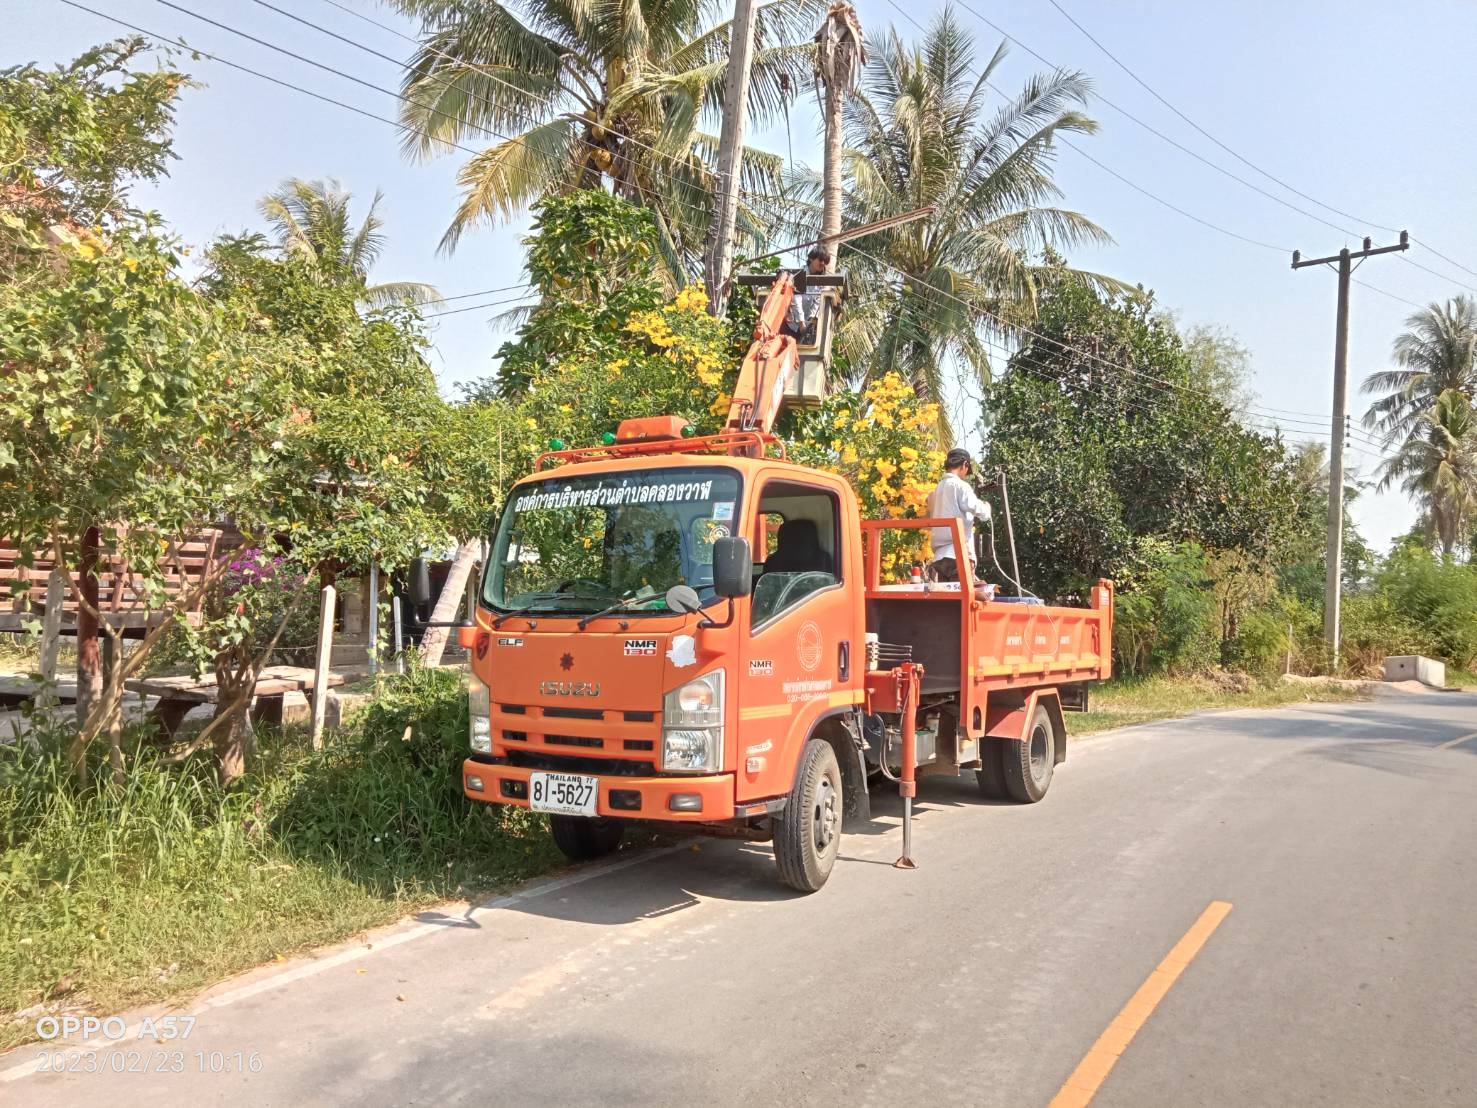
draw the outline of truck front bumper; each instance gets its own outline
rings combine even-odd
[[[734,800],[734,775],[637,777],[620,775],[590,775],[598,780],[597,812],[599,816],[656,821],[709,822],[733,819],[736,815]],[[528,807],[528,779],[537,770],[503,763],[467,758],[463,766],[463,786],[465,795],[474,800]]]

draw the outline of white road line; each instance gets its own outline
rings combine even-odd
[[[1477,739],[1477,731],[1472,733],[1453,739],[1439,745],[1436,749],[1448,749],[1468,742]]]
[[[322,973],[350,962],[362,961],[386,950],[432,935],[458,929],[437,923],[425,923],[378,940],[370,947],[361,946],[283,970],[264,978],[183,1006],[193,1014],[226,1006]],[[688,842],[634,854],[605,865],[587,867],[564,877],[533,885],[520,891],[469,906],[465,918],[471,920],[479,913],[503,909],[518,903],[567,888],[690,848]],[[35,1058],[0,1072],[0,1083],[8,1083],[35,1072]],[[40,1044],[45,1049],[88,1049],[90,1044],[68,1043],[54,1040]],[[140,1021],[126,1027],[121,1043],[135,1039],[141,1026]],[[178,1011],[180,1005],[156,1012]],[[25,1046],[16,1048],[15,1054],[25,1050]]]

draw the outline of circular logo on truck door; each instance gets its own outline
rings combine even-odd
[[[813,621],[807,621],[798,629],[796,641],[797,659],[801,667],[807,671],[813,671],[821,664],[823,649],[823,637],[820,627]]]

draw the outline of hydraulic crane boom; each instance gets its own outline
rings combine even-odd
[[[795,294],[793,276],[782,272],[775,279],[761,307],[751,346],[746,354],[729,407],[725,430],[770,432],[779,413],[788,382],[797,365],[798,354],[796,338],[780,332]]]
[[[761,436],[771,433],[800,360],[797,340],[781,331],[796,292],[795,276],[783,270],[772,279],[766,277],[738,278],[739,282],[769,283],[769,290],[762,304],[752,343],[746,354],[729,407],[725,430],[731,432],[758,432]],[[841,243],[870,235],[933,214],[934,206],[930,205],[848,230],[827,240],[833,249]],[[813,282],[840,289],[845,296],[845,280],[832,275],[807,275],[802,270],[803,289]],[[754,260],[771,257],[812,243],[800,243],[757,256]],[[826,342],[821,357],[823,363],[828,360],[829,346]],[[752,454],[757,448],[743,447],[737,453]]]

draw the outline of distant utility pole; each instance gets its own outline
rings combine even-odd
[[[735,0],[718,155],[717,182],[713,217],[710,225],[704,266],[710,314],[717,317],[723,313],[726,297],[723,288],[730,275],[739,195],[740,174],[747,121],[747,103],[755,41],[755,0]]]
[[[1334,256],[1303,260],[1299,251],[1293,251],[1292,269],[1337,263],[1338,292],[1329,468],[1329,491],[1324,623],[1324,638],[1335,669],[1339,662],[1344,474],[1344,451],[1346,428],[1347,356],[1350,283],[1354,260],[1409,249],[1408,232],[1402,230],[1398,245],[1373,248],[1371,239],[1366,237],[1361,250],[1352,253],[1347,247]]]

